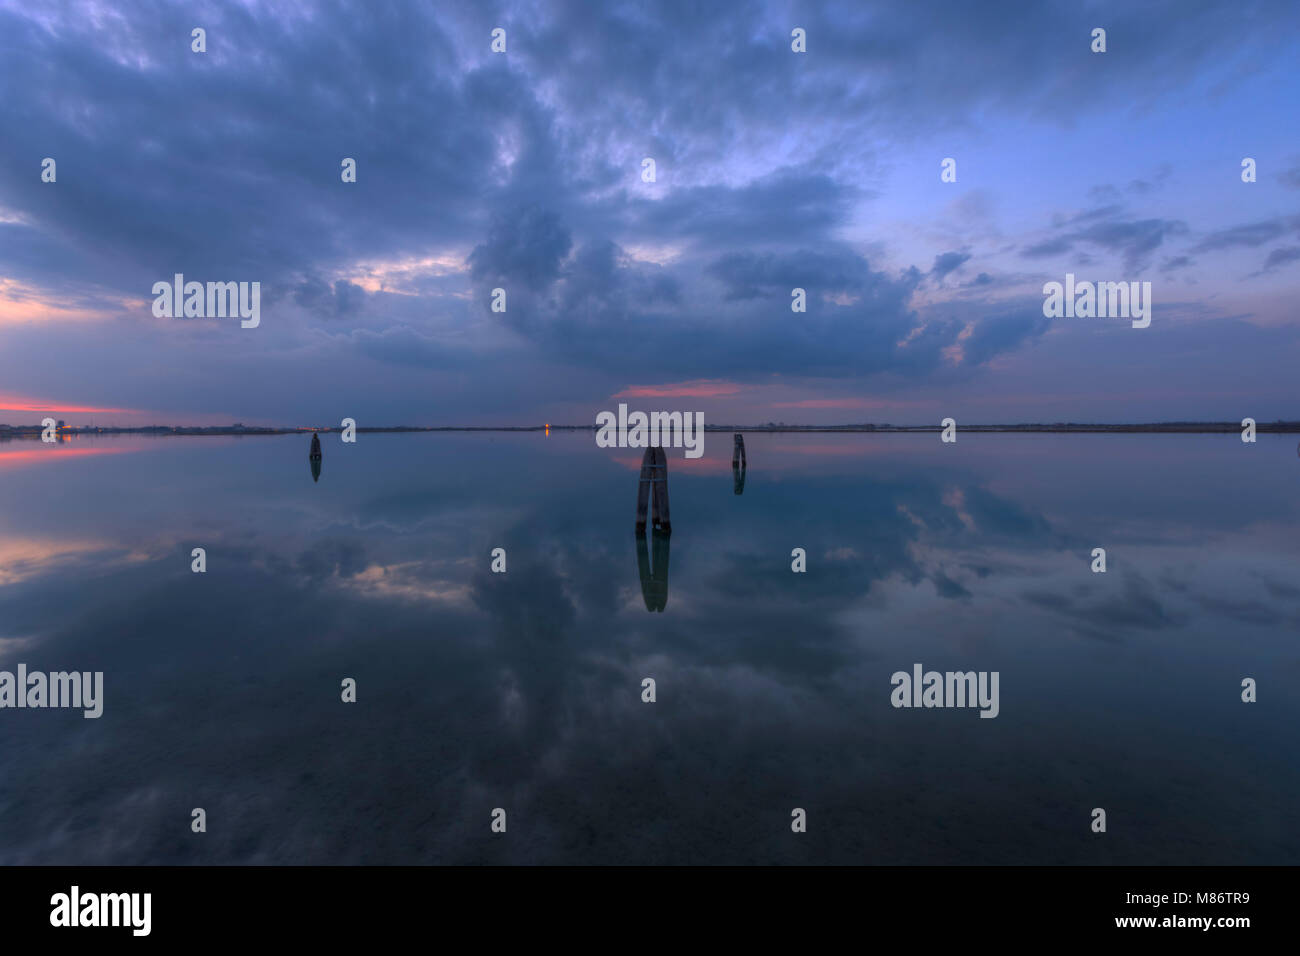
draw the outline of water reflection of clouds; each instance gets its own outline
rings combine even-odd
[[[138,549],[124,550],[119,544],[105,540],[40,538],[0,535],[0,588],[12,586],[30,580],[61,573],[67,574],[91,565],[95,571],[111,566],[149,561],[152,557],[148,552]]]
[[[1199,513],[1152,523],[1159,543],[1113,546],[1106,576],[1087,571],[1095,529],[1069,511],[1070,487],[1046,482],[1014,495],[999,494],[995,459],[962,472],[917,446],[918,460],[766,480],[758,443],[749,443],[750,483],[738,499],[726,477],[671,469],[675,526],[665,610],[648,615],[632,527],[635,477],[575,442],[567,459],[520,437],[499,447],[415,436],[345,460],[335,449],[318,486],[296,460],[280,474],[274,445],[249,442],[224,451],[185,451],[185,467],[98,472],[104,520],[46,518],[51,533],[0,537],[0,567],[21,579],[0,590],[0,614],[27,659],[106,670],[107,709],[96,734],[27,716],[1,725],[0,798],[8,809],[2,862],[431,862],[793,859],[766,831],[783,828],[792,792],[836,824],[804,845],[809,860],[974,861],[1178,861],[1291,859],[1271,838],[1295,793],[1275,754],[1253,804],[1257,821],[1209,829],[1194,847],[1183,838],[1195,809],[1143,820],[1154,836],[1094,859],[1059,833],[1080,778],[1105,780],[1128,803],[1185,791],[1216,812],[1239,798],[1214,781],[1257,771],[1259,756],[1216,749],[1215,779],[1203,778],[1193,744],[1121,701],[1138,653],[1157,707],[1189,706],[1167,675],[1197,667],[1205,654],[1241,654],[1266,678],[1300,606],[1286,550],[1296,511],[1270,485],[1258,494],[1274,505],[1275,522],[1196,531]],[[1006,702],[998,721],[902,720],[887,707],[888,673],[912,661],[1003,671]],[[1109,699],[1164,755],[1136,762],[1107,748],[1088,687]],[[179,472],[207,476],[142,530],[126,525]],[[183,821],[197,804],[225,822],[201,847],[185,839]],[[485,844],[485,808],[508,805],[517,842]],[[209,573],[190,574],[186,519],[205,526]],[[336,701],[341,676],[358,678],[360,702],[351,710]],[[1115,522],[1145,515],[1147,500],[1130,496]],[[507,547],[508,573],[489,572],[489,549]],[[659,703],[640,702],[641,677],[659,680]],[[808,549],[809,573],[790,572],[793,546]],[[1011,792],[1032,805],[1014,819],[1003,817]],[[848,823],[867,804],[875,823]],[[511,461],[530,460],[525,482]]]

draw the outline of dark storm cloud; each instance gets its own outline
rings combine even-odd
[[[86,258],[92,270],[82,275],[126,289],[170,272],[272,276],[329,265],[363,250],[370,256],[459,236],[478,219],[475,201],[485,194],[496,148],[482,117],[494,96],[519,98],[518,90],[490,89],[455,76],[456,48],[426,8],[317,8],[308,22],[277,8],[254,10],[220,5],[192,8],[147,3],[115,21],[69,14],[54,32],[9,10],[0,11],[0,69],[12,94],[0,101],[0,120],[10,140],[0,157],[0,204],[23,213],[59,257]],[[29,188],[43,155],[58,160],[59,184],[42,191]],[[209,53],[191,53],[189,31],[195,22],[207,24]],[[359,161],[358,184],[340,182],[340,162],[345,155]]]
[[[729,375],[752,380],[773,372],[839,377],[892,369],[914,376],[936,368],[968,324],[974,323],[972,355],[982,362],[997,352],[1000,343],[1011,345],[1042,328],[1041,323],[1014,322],[1014,334],[1002,318],[984,318],[977,304],[955,306],[945,318],[928,321],[910,307],[910,297],[923,276],[915,268],[892,275],[875,269],[853,251],[835,244],[786,252],[726,252],[698,270],[692,262],[665,267],[633,260],[612,243],[586,244],[562,263],[556,259],[568,233],[548,215],[534,214],[535,231],[551,239],[530,244],[545,260],[541,269],[533,256],[517,256],[512,242],[486,243],[471,256],[481,280],[476,296],[486,314],[490,283],[503,282],[513,304],[516,290],[522,290],[522,308],[511,304],[499,319],[546,350],[625,375],[649,367],[671,367],[680,375]],[[807,312],[791,311],[791,289],[803,288],[807,295]]]
[[[874,269],[866,259],[840,243],[787,251],[730,251],[699,266],[691,260],[662,266],[635,260],[612,242],[588,243],[561,261],[569,232],[553,217],[536,209],[518,218],[529,240],[525,256],[512,240],[488,241],[470,255],[479,282],[475,295],[486,315],[492,283],[503,283],[513,304],[495,317],[549,352],[625,376],[654,367],[669,367],[682,376],[729,376],[743,380],[759,380],[777,371],[785,374],[842,377],[891,370],[913,378],[945,367],[974,367],[1046,330],[1039,302],[1031,308],[990,308],[978,301],[953,304],[923,315],[910,306],[911,295],[925,276],[915,268],[892,273]],[[807,312],[792,312],[792,289],[805,290]],[[941,257],[936,268],[951,268],[954,259]],[[955,353],[944,351],[961,342],[964,347]]]
[[[615,321],[641,307],[658,305],[677,306],[681,305],[681,290],[677,281],[671,274],[653,266],[632,262],[619,246],[607,239],[585,243],[575,254],[567,272],[560,308],[569,315],[605,315]]]
[[[558,277],[560,264],[568,254],[572,244],[571,233],[561,224],[557,213],[532,204],[507,216],[499,216],[492,225],[486,242],[476,247],[468,259],[472,277],[481,281],[509,281],[535,291],[543,290]]]

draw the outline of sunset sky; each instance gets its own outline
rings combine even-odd
[[[703,411],[709,423],[1120,421],[1300,418],[1300,134],[1300,6],[1293,1],[1228,3],[647,3],[175,4],[160,2],[36,4],[0,0],[0,422],[35,423],[47,413],[79,423],[399,424],[583,424],[615,406]],[[1154,309],[1149,329],[1114,319],[1044,319],[1042,286],[1070,272],[1085,281],[1151,281]],[[151,287],[178,272],[192,280],[261,282],[261,326],[243,330],[238,320],[155,318]],[[807,289],[807,313],[791,313],[791,288]],[[492,288],[507,289],[507,312],[489,311]],[[507,30],[507,53],[490,52],[492,28]],[[340,181],[342,158],[357,159],[357,183]],[[1107,52],[1090,51],[1092,28],[1107,29]],[[939,181],[944,157],[957,159],[957,182]],[[191,52],[192,28],[207,30],[207,53]],[[792,28],[807,30],[807,53],[791,52]],[[1242,158],[1256,160],[1258,182],[1242,183]],[[41,182],[43,158],[57,160],[57,182]],[[641,181],[643,158],[655,159],[657,182]]]

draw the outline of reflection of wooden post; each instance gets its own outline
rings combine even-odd
[[[637,499],[636,530],[640,535],[645,533],[648,518],[653,529],[666,534],[671,532],[667,483],[666,455],[662,447],[648,447],[643,457]]]
[[[635,527],[637,534],[641,535],[645,533],[650,492],[653,473],[653,449],[648,447],[643,457],[637,495],[636,516],[636,523]]]
[[[652,522],[654,530],[667,534],[671,533],[671,527],[667,479],[666,451],[661,447],[652,448],[656,455],[658,469],[657,474],[657,481],[653,483],[654,495],[654,510]]]
[[[322,458],[320,442],[317,434],[313,432],[309,455],[311,470],[314,482],[318,481],[321,473],[321,462]]]
[[[636,535],[639,577],[647,610],[651,612],[661,612],[665,610],[668,593],[668,573],[670,546],[670,536],[655,531],[652,535],[652,550],[647,548],[646,536],[642,533]]]
[[[747,465],[745,449],[742,433],[734,433],[733,456],[733,469],[738,465],[743,467]]]
[[[733,446],[733,487],[735,495],[742,495],[744,486],[746,465],[746,456],[743,435],[735,432]]]

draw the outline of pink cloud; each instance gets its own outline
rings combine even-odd
[[[62,403],[51,401],[46,402],[35,398],[0,393],[0,410],[23,412],[45,412],[65,414],[73,413],[90,414],[125,414],[136,413],[141,410]]]
[[[738,394],[748,387],[738,383],[715,380],[694,380],[684,382],[655,385],[630,385],[610,398],[653,397],[712,397]]]
[[[61,295],[26,284],[12,278],[0,277],[0,326],[52,321],[92,321],[108,319],[121,312],[137,311],[147,307],[147,300],[120,297],[111,295],[99,298]]]
[[[770,406],[776,408],[806,408],[810,409],[833,408],[889,409],[930,407],[936,404],[935,400],[900,400],[845,397],[845,398],[810,399],[788,402],[775,402]]]

